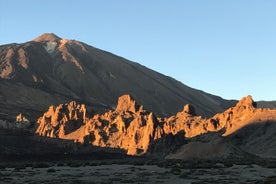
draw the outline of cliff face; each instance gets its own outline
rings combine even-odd
[[[73,140],[80,143],[102,147],[119,148],[126,150],[128,155],[140,155],[146,153],[151,145],[154,147],[155,142],[164,138],[182,135],[182,139],[193,137],[211,132],[215,132],[224,131],[223,136],[227,136],[249,124],[268,121],[276,121],[276,110],[266,109],[259,109],[255,107],[255,103],[250,96],[241,99],[235,107],[230,108],[224,112],[217,114],[211,118],[207,119],[195,115],[195,109],[190,105],[185,105],[182,111],[173,116],[166,118],[158,118],[151,112],[144,110],[143,106],[138,105],[134,99],[129,95],[123,95],[118,99],[118,103],[116,109],[102,114],[96,114],[89,118],[86,111],[85,105],[80,105],[75,102],[60,105],[55,108],[52,105],[47,112],[38,120],[38,125],[36,133],[42,136]]]

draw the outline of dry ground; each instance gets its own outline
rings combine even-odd
[[[245,165],[232,165],[226,166],[222,163],[218,163],[213,168],[198,168],[194,167],[190,168],[182,167],[178,164],[171,166],[158,165],[126,164],[117,164],[81,163],[83,164],[69,163],[65,164],[61,163],[50,164],[46,163],[38,163],[34,164],[29,164],[13,166],[11,165],[1,166],[0,173],[0,183],[18,183],[37,184],[72,183],[84,184],[89,183],[171,183],[185,183],[190,184],[201,183],[225,183],[240,184],[238,183],[249,184],[276,183],[276,168],[268,168],[253,164]]]

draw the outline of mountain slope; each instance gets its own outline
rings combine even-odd
[[[258,107],[263,108],[276,108],[276,101],[258,101],[257,104]]]
[[[193,105],[197,109],[197,113],[206,116],[210,116],[218,112],[220,112],[233,105],[234,101],[228,101],[221,98],[189,87],[169,77],[149,69],[143,66],[102,50],[98,49],[78,41],[62,39],[53,34],[47,33],[37,38],[32,41],[20,44],[12,44],[0,46],[0,76],[9,85],[2,85],[2,92],[18,93],[8,89],[10,85],[26,89],[26,94],[16,98],[12,105],[21,107],[18,100],[29,98],[29,96],[34,90],[38,90],[57,99],[56,102],[51,100],[45,102],[37,100],[35,103],[45,111],[50,105],[68,102],[68,99],[80,101],[91,106],[96,110],[101,107],[101,109],[110,109],[115,108],[117,98],[123,94],[131,94],[139,103],[143,105],[149,110],[161,116],[172,115],[181,109],[183,105],[188,103]],[[0,108],[5,108],[5,105],[11,105],[12,99],[0,93],[0,98],[6,101]],[[25,108],[32,110],[41,110],[33,107],[33,103],[29,102],[25,104]],[[41,95],[41,99],[46,97]]]

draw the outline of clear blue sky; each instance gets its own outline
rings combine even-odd
[[[243,96],[251,94],[255,100],[276,100],[276,0],[163,0],[50,0],[45,1],[35,0],[0,0],[0,45],[15,42],[19,43],[31,40],[45,32],[52,32],[63,38],[79,40],[139,63],[166,75],[171,76],[189,86],[229,99],[239,99]]]

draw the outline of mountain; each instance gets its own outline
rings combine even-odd
[[[144,105],[146,109],[160,116],[167,116],[172,115],[179,111],[185,104],[192,104],[196,109],[198,114],[209,117],[234,105],[235,101],[225,100],[219,97],[191,88],[172,78],[161,74],[136,63],[78,41],[63,39],[51,33],[46,33],[31,41],[19,44],[14,43],[0,46],[0,116],[2,119],[11,120],[21,113],[28,117],[31,121],[35,121],[49,106],[74,101],[86,104],[87,108],[95,112],[103,112],[115,108],[117,98],[124,94],[131,94],[139,103]]]

